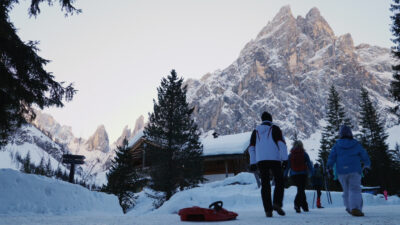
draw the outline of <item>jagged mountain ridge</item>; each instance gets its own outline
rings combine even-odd
[[[110,144],[107,132],[104,125],[99,125],[93,135],[87,140],[79,137],[75,137],[70,126],[60,125],[52,116],[37,110],[35,110],[36,118],[31,123],[55,142],[60,145],[70,153],[74,154],[85,155],[85,164],[81,166],[83,170],[82,174],[83,178],[96,180],[95,183],[100,184],[105,183],[105,172],[109,169],[112,160],[115,156],[115,150],[120,140],[121,144],[123,139],[125,136],[128,140],[134,136],[144,125],[144,117],[140,116],[136,121],[135,127],[132,131],[126,126],[123,131],[121,136],[112,144]]]
[[[260,113],[266,110],[272,113],[274,119],[282,128],[289,137],[297,131],[301,138],[305,138],[321,128],[320,121],[324,118],[327,95],[330,85],[334,84],[340,95],[343,103],[356,128],[360,90],[362,85],[370,92],[372,100],[378,105],[383,113],[385,108],[392,106],[388,95],[389,82],[392,72],[391,68],[392,60],[389,49],[363,44],[355,47],[351,35],[347,34],[337,37],[317,8],[312,8],[305,17],[294,18],[288,5],[281,8],[277,15],[262,29],[255,39],[246,44],[239,56],[232,64],[225,69],[204,75],[200,80],[189,79],[186,83],[188,87],[187,98],[191,105],[195,107],[194,116],[197,123],[203,131],[215,130],[221,134],[227,134],[243,132],[252,130],[259,121]],[[387,114],[386,121],[388,126],[393,125],[395,118]]]
[[[121,146],[123,142],[123,141],[125,137],[128,141],[131,139],[141,130],[145,127],[144,116],[142,115],[135,121],[135,125],[133,129],[134,130],[129,129],[127,124],[124,128],[121,135],[120,136],[114,144],[116,146]]]

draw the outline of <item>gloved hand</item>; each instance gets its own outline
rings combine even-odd
[[[363,170],[363,174],[365,175],[369,173],[370,171],[370,167],[364,167]]]
[[[250,171],[253,172],[257,171],[258,167],[257,169],[257,164],[251,164],[249,168]]]
[[[282,169],[283,171],[286,170],[288,163],[287,159],[286,161],[282,161]]]
[[[332,169],[326,169],[326,173],[328,178],[333,177],[333,173],[334,174]]]

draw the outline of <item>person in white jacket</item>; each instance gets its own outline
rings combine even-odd
[[[261,116],[262,123],[256,127],[251,136],[249,149],[250,161],[250,168],[253,169],[258,168],[261,180],[261,193],[264,209],[267,217],[272,217],[272,211],[275,210],[280,215],[284,217],[285,213],[282,209],[282,205],[284,193],[284,182],[283,173],[285,165],[287,165],[288,155],[287,148],[281,129],[276,125],[272,123],[272,118],[271,114],[267,112],[263,112]],[[271,198],[270,171],[271,171],[275,181],[275,186],[273,200],[272,202]]]

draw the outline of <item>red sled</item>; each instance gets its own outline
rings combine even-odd
[[[230,211],[225,210],[227,209],[222,208],[223,204],[223,202],[222,201],[218,201],[211,204],[210,203],[209,209],[205,208],[201,208],[196,206],[179,210],[178,214],[180,215],[181,221],[218,221],[235,220],[238,215],[237,213]]]

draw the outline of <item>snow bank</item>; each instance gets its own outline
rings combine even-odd
[[[263,208],[260,192],[260,189],[258,188],[253,174],[249,173],[241,173],[236,176],[228,178],[224,180],[204,184],[199,187],[176,193],[173,197],[157,210],[152,211],[151,200],[144,193],[140,193],[137,205],[128,213],[131,215],[142,215],[147,213],[162,214],[172,214],[176,213],[181,209],[187,207],[198,206],[207,208],[212,202],[221,200],[224,204],[224,208],[235,211],[256,211]],[[382,196],[377,196],[369,194],[363,194],[364,206],[393,205],[393,204],[400,205],[400,198],[391,195],[386,202]],[[323,190],[321,200],[323,206],[329,208],[343,207],[342,196],[342,192],[331,192],[333,204],[329,206],[326,194]],[[285,190],[283,208],[286,209],[293,209],[293,203],[297,191],[296,187],[292,186]],[[312,208],[312,202],[315,191],[306,191],[307,198],[310,208]]]
[[[97,192],[93,192],[79,185],[72,184],[62,181],[32,174],[26,174],[10,169],[0,169],[0,214],[11,215],[43,214],[60,215],[105,214],[123,214],[117,199],[115,196]]]

